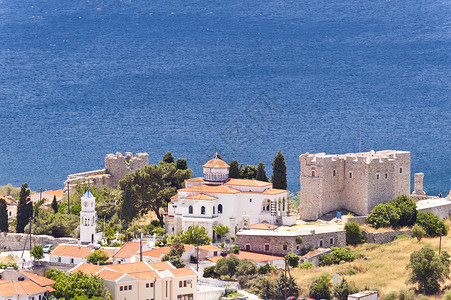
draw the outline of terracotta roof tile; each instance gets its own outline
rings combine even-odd
[[[176,202],[178,201],[178,194],[176,194],[171,197],[169,198]]]
[[[199,250],[200,249],[207,251],[220,251],[221,249],[215,246],[210,244],[211,245],[207,245],[199,246]]]
[[[145,262],[136,262],[134,263],[128,263],[118,264],[108,265],[108,269],[111,269],[118,272],[125,273],[141,272],[146,271],[152,270],[152,268]]]
[[[225,257],[222,256],[215,256],[211,257],[207,257],[206,259],[214,263],[215,263],[221,259]]]
[[[41,286],[45,286],[52,285],[55,281],[51,279],[31,273],[32,272],[21,271],[22,274],[26,275],[29,279],[38,284]]]
[[[161,262],[149,263],[150,267],[158,271],[161,271],[169,269],[176,269],[171,264],[165,261],[163,262]]]
[[[139,242],[128,242],[122,246],[119,250],[113,257],[118,258],[128,258],[132,257],[138,253],[140,249],[140,245]],[[146,245],[146,243],[142,241],[142,245]]]
[[[128,274],[138,279],[139,280],[152,280],[156,278],[160,278],[160,277],[156,271],[146,271],[142,272],[136,272],[130,273]]]
[[[193,182],[204,182],[204,178],[202,177],[196,177],[194,178],[187,179],[184,181]]]
[[[208,168],[229,168],[230,166],[222,160],[217,158],[216,158],[209,160],[205,165],[204,163],[203,167]]]
[[[177,269],[173,269],[169,270],[175,277],[181,277],[186,276],[197,275],[196,273],[193,269],[189,268],[181,268]]]
[[[30,280],[26,280],[22,281],[9,281],[0,283],[0,296],[7,297],[17,295],[32,295],[49,291],[51,292],[56,291],[51,287],[43,287],[36,283]]]
[[[72,245],[59,245],[49,253],[51,255],[67,257],[85,258],[91,254],[91,251],[89,247],[83,246],[79,248],[78,246]]]
[[[204,194],[200,193],[201,194],[196,194],[191,196],[185,197],[182,199],[186,199],[201,200],[214,200],[218,199],[218,198]]]
[[[146,251],[143,252],[143,256],[147,256],[151,257],[160,258],[162,254],[163,255],[169,253],[171,247],[160,247],[158,248],[154,248],[150,250]]]
[[[96,274],[97,276],[103,279],[109,280],[111,281],[115,281],[125,274],[124,273],[110,270],[108,269],[104,269],[97,273]]]
[[[315,256],[324,254],[331,251],[329,250],[331,249],[327,249],[322,248],[312,251],[309,252],[302,257],[305,258],[310,258],[315,257]]]
[[[91,264],[85,263],[83,263],[70,270],[71,273],[76,273],[74,272],[80,271],[83,273],[87,275],[92,275],[98,272],[104,268],[104,266],[99,266]]]
[[[201,185],[193,186],[188,188],[180,189],[179,192],[193,192],[200,193],[217,194],[215,193],[222,194],[236,194],[241,192],[237,190],[223,185],[209,185],[203,184]]]
[[[263,187],[272,185],[272,183],[268,182],[260,181],[253,179],[240,179],[232,178],[224,184],[227,185],[246,186],[259,187]]]
[[[63,189],[59,189],[61,190],[53,190],[45,191],[45,193],[50,195],[58,197],[58,198],[62,197],[63,193]],[[53,200],[52,198],[51,200]]]
[[[266,190],[261,194],[275,195],[285,193],[289,192],[287,190],[277,189],[271,188]]]

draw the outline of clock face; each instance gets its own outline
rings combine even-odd
[[[86,200],[84,203],[85,208],[86,207],[88,206],[88,202]]]

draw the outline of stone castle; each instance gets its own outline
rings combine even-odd
[[[137,153],[134,158],[132,152],[126,152],[125,158],[121,153],[109,154],[105,157],[105,167],[104,169],[68,175],[67,179],[64,184],[64,193],[66,194],[69,187],[72,188],[78,183],[85,182],[91,185],[101,186],[105,185],[111,188],[117,188],[119,181],[125,177],[125,175],[129,174],[148,165],[149,158],[148,153]]]
[[[359,215],[368,215],[377,204],[385,203],[402,194],[410,195],[410,152],[404,151],[385,150],[376,152],[372,151],[363,153],[350,153],[342,155],[328,155],[324,153],[312,154],[306,153],[299,156],[301,169],[300,178],[300,197],[301,201],[300,210],[300,217],[304,220],[315,220],[327,213],[336,210],[345,209]]]

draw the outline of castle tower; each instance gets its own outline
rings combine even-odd
[[[423,183],[424,173],[415,173],[414,176],[414,190],[412,194],[415,195],[421,195],[421,196],[425,195],[425,193],[423,189]]]
[[[97,217],[95,209],[95,198],[90,192],[88,187],[88,189],[81,199],[80,225],[80,240],[81,244],[92,244],[97,242],[96,233],[96,221]]]
[[[229,165],[222,160],[216,157],[215,158],[210,160],[205,164],[203,166],[204,180],[207,181],[212,184],[219,184],[228,180],[229,170]]]

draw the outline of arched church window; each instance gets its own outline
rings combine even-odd
[[[203,205],[201,208],[201,214],[204,215],[205,213],[205,208]]]
[[[189,214],[193,214],[193,207],[191,204],[189,207]]]
[[[219,204],[218,207],[218,213],[222,213],[223,211],[223,209],[222,204]]]

